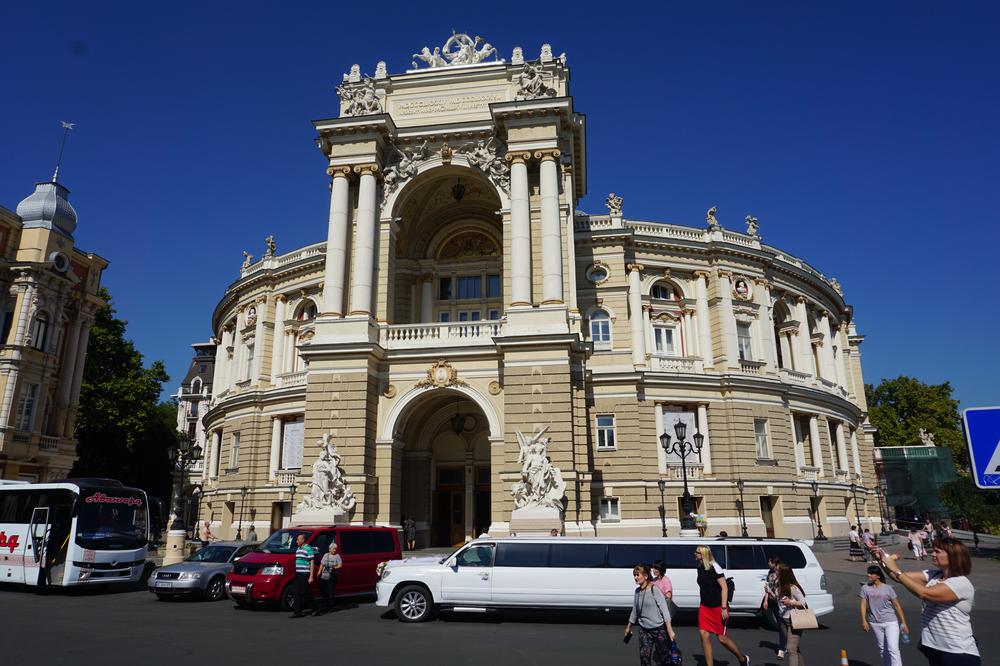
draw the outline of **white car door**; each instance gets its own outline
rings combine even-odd
[[[443,603],[488,603],[492,600],[494,544],[477,544],[462,551],[449,561],[449,565],[442,576],[440,598]]]

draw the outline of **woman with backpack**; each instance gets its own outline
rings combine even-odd
[[[802,630],[793,629],[791,617],[792,610],[806,608],[807,606],[805,594],[801,586],[798,582],[791,567],[786,564],[780,564],[778,568],[778,601],[781,614],[781,629],[785,633],[786,651],[789,666],[805,666],[805,661],[799,650]]]
[[[639,564],[633,568],[633,576],[637,587],[635,591],[632,611],[625,629],[625,643],[631,638],[633,626],[638,626],[640,666],[659,666],[670,663],[670,647],[672,630],[669,611],[665,597],[658,587],[654,584],[649,565]]]
[[[696,548],[695,558],[698,563],[697,578],[700,594],[700,602],[698,620],[700,638],[706,664],[714,664],[711,636],[715,635],[719,643],[737,657],[740,666],[750,666],[750,658],[741,651],[734,641],[728,637],[729,599],[730,590],[723,570],[715,560],[710,547],[702,545]]]

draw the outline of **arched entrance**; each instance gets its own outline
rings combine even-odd
[[[491,520],[490,473],[490,422],[482,407],[464,391],[449,389],[434,389],[415,396],[397,420],[395,429],[397,441],[402,441],[400,481],[398,485],[400,514],[402,521],[412,517],[417,527],[417,547],[446,546],[457,544],[488,530]]]

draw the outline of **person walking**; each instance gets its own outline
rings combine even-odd
[[[750,666],[750,657],[744,654],[737,645],[728,635],[729,606],[729,590],[723,569],[716,562],[709,546],[701,545],[696,548],[695,558],[699,565],[697,569],[697,579],[700,595],[700,602],[698,618],[699,634],[706,664],[713,664],[713,652],[711,636],[715,635],[719,643],[737,657],[740,666]]]
[[[875,538],[868,528],[864,528],[861,538],[863,553],[866,562],[871,562],[872,560],[871,552],[876,544]]]
[[[311,586],[315,576],[315,563],[316,549],[306,543],[306,535],[301,533],[296,536],[295,567],[295,577],[293,581],[294,607],[291,619],[304,616],[307,605],[312,612],[313,608]]]
[[[326,604],[326,612],[333,612],[335,601],[335,594],[339,571],[343,565],[342,557],[338,554],[338,547],[335,542],[331,542],[328,549],[328,553],[324,554],[321,560],[319,574],[321,591]]]
[[[672,601],[673,590],[671,581],[666,575],[665,563],[661,560],[657,560],[650,565],[651,581],[660,591],[664,595],[669,612],[667,616],[666,625],[668,635],[672,644],[671,646],[672,650],[676,641],[676,634],[672,626],[671,620],[676,611],[676,606]]]
[[[786,650],[786,637],[780,626],[780,609],[778,603],[779,599],[778,590],[778,566],[783,563],[777,556],[771,556],[768,560],[768,568],[769,570],[764,583],[764,596],[762,602],[762,606],[766,614],[773,611],[778,619],[778,643],[777,656],[778,660],[783,660]]]
[[[415,550],[416,524],[412,517],[407,517],[403,522],[403,528],[405,547],[408,550]]]
[[[247,533],[246,540],[247,543],[256,543],[258,540],[258,536],[255,530],[255,528],[252,523]]]
[[[914,559],[924,560],[925,554],[923,543],[919,533],[914,529],[910,529],[908,537],[910,548],[914,555]]]
[[[658,666],[669,663],[670,646],[667,631],[672,631],[666,599],[658,587],[653,583],[650,568],[643,563],[633,567],[633,576],[637,587],[635,591],[632,610],[625,629],[626,643],[632,634],[633,625],[639,628],[639,654],[641,666]]]
[[[202,549],[203,548],[207,547],[212,540],[216,540],[211,528],[211,524],[209,520],[205,520],[199,531],[200,532],[199,537]]]
[[[849,549],[849,554],[851,561],[858,561],[858,558],[864,556],[864,551],[862,548],[857,526],[852,526],[849,535],[850,546]]]
[[[902,572],[896,558],[877,548],[873,553],[888,576],[900,583],[911,593],[922,601],[920,650],[926,657],[930,666],[980,666],[982,662],[977,643],[972,633],[971,612],[974,604],[975,590],[968,576],[971,572],[971,557],[965,545],[956,539],[938,539],[932,544],[931,561],[935,568],[913,572]]]
[[[792,628],[791,615],[793,609],[807,608],[806,597],[804,591],[798,582],[791,567],[786,564],[782,564],[777,567],[778,575],[778,599],[781,621],[780,626],[785,634],[786,650],[789,666],[805,666],[805,661],[800,651],[800,642],[803,631]]]
[[[882,666],[903,666],[899,648],[900,628],[904,634],[909,634],[909,629],[902,609],[894,589],[886,584],[884,574],[879,566],[873,564],[867,568],[868,584],[863,586],[859,593],[862,628],[866,633],[870,632],[874,637],[882,659]],[[898,614],[899,624],[895,621]]]

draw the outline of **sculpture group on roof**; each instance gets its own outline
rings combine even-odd
[[[483,62],[490,56],[496,54],[496,49],[489,43],[484,41],[478,36],[472,38],[466,33],[454,33],[446,42],[443,47],[436,47],[432,50],[426,46],[418,53],[412,54],[415,59],[412,63],[414,69],[418,68],[418,61],[422,62],[430,68],[477,64]]]

